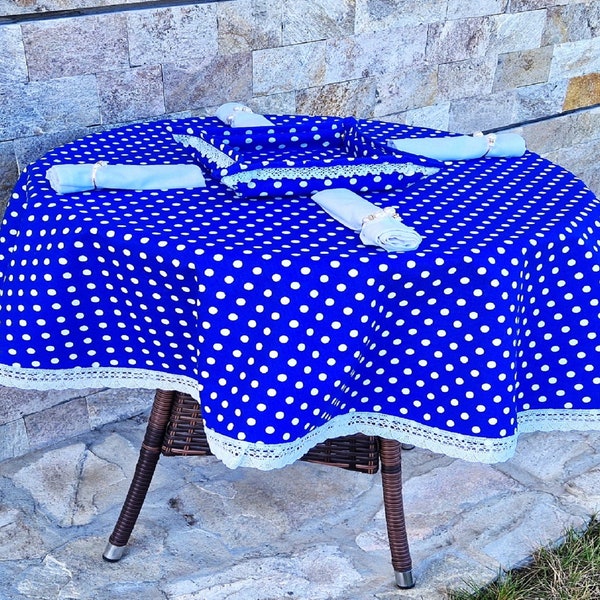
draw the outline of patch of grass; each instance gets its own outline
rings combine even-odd
[[[531,563],[524,567],[507,573],[481,590],[470,584],[464,589],[448,593],[449,600],[600,600],[600,518],[596,516],[591,519],[586,531],[580,532],[570,529],[565,535],[564,541],[555,548],[541,548],[534,553]]]

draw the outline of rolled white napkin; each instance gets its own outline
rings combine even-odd
[[[334,188],[315,193],[311,198],[316,202],[330,215],[343,225],[355,231],[360,231],[360,240],[366,245],[377,245],[390,252],[401,252],[415,250],[424,238],[413,229],[403,224],[395,208],[389,207],[382,209],[350,190],[345,188]]]
[[[388,145],[397,150],[442,161],[476,159],[484,156],[495,157],[520,157],[526,152],[525,140],[520,135],[512,133],[500,134],[487,134],[477,133],[472,136],[458,136],[431,138],[415,138],[393,139],[388,140]]]
[[[215,116],[221,120],[225,124],[235,128],[244,127],[252,127],[273,125],[272,122],[262,115],[255,113],[247,106],[241,103],[231,102],[221,105],[216,111]]]
[[[205,186],[205,180],[201,170],[197,165],[187,164],[163,165],[108,165],[103,161],[93,164],[67,164],[55,165],[49,168],[46,174],[52,188],[60,194],[79,192],[101,188],[138,190],[157,189],[193,188]]]

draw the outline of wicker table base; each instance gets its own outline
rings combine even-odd
[[[141,510],[160,455],[172,456],[211,455],[203,427],[203,421],[199,404],[188,395],[180,392],[157,390],[134,476],[121,512],[103,555],[106,560],[113,562],[120,560]],[[406,530],[402,497],[401,444],[395,441],[358,434],[329,440],[316,446],[305,455],[302,460],[373,474],[381,468],[383,494],[389,542],[396,583],[401,588],[413,587],[412,567]]]

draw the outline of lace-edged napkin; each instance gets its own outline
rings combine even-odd
[[[312,197],[327,213],[343,225],[359,233],[360,240],[366,245],[377,245],[389,252],[403,252],[417,249],[423,238],[415,229],[404,224],[394,207],[380,208],[352,191],[343,187],[316,192]]]
[[[390,147],[396,150],[442,161],[477,159],[485,156],[492,157],[520,157],[525,153],[526,149],[525,141],[520,135],[512,133],[500,134],[484,134],[479,132],[471,136],[464,135],[460,136],[417,138],[405,138],[389,139],[387,142]]]
[[[202,187],[206,185],[201,169],[197,165],[189,164],[159,165],[110,165],[103,161],[92,164],[68,164],[54,165],[47,170],[46,176],[52,188],[59,194],[87,191],[99,188],[137,190],[191,188]]]
[[[255,113],[247,106],[241,103],[230,102],[222,105],[216,111],[215,116],[225,124],[235,128],[242,128],[266,126],[273,126],[272,122],[261,114]]]

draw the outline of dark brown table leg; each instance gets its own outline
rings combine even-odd
[[[169,421],[176,392],[157,390],[133,479],[130,485],[129,491],[114,529],[102,557],[107,561],[114,562],[120,560],[142,507],[160,456],[166,429]]]
[[[396,583],[401,588],[410,588],[414,586],[414,581],[412,573],[412,565],[405,522],[402,493],[401,444],[393,440],[380,438],[380,454],[384,504],[390,548]]]
[[[120,560],[140,512],[150,485],[156,466],[162,452],[166,431],[172,416],[173,405],[177,397],[177,392],[157,390],[132,482],[116,525],[103,554],[103,558],[112,562]],[[391,555],[397,585],[402,588],[413,587],[412,565],[405,523],[402,495],[401,444],[395,441],[379,438],[380,456],[384,503]]]

